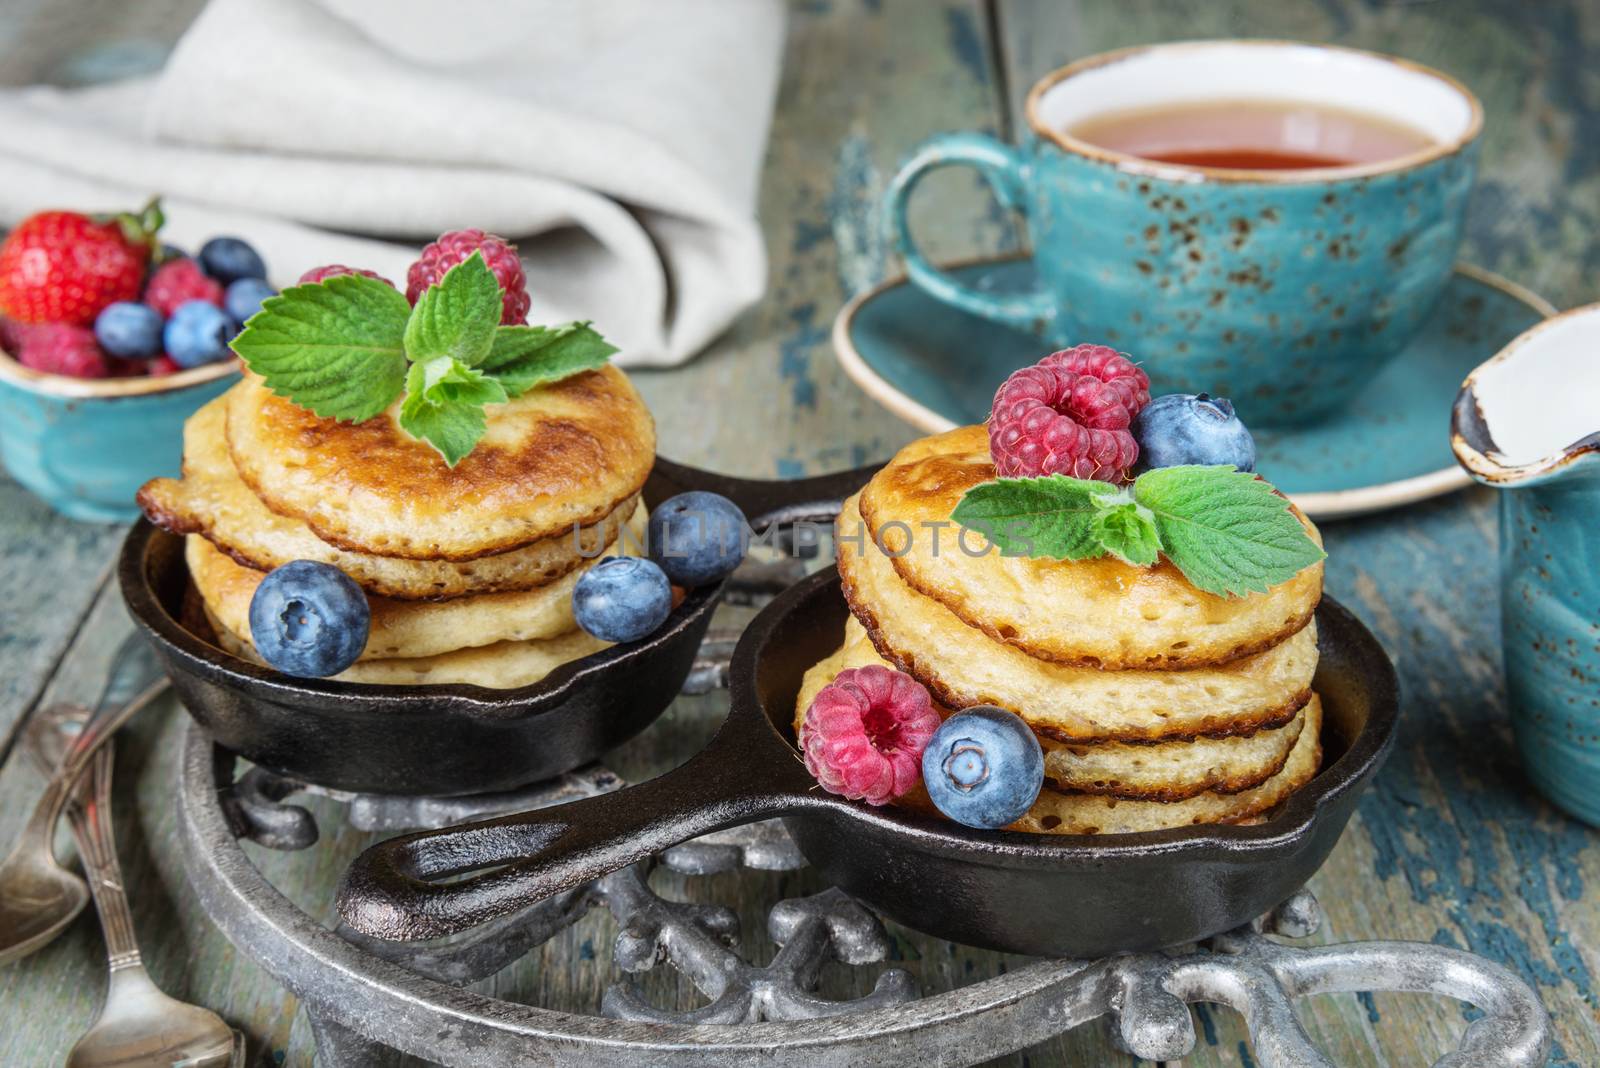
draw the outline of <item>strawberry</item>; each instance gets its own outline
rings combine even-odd
[[[137,300],[162,218],[158,202],[152,201],[140,215],[126,214],[110,217],[91,217],[74,212],[52,211],[32,215],[12,230],[0,247],[0,313],[22,323],[52,322],[87,327],[106,306],[117,301]]]

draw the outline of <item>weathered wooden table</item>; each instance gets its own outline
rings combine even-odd
[[[1035,77],[1068,59],[1127,44],[1173,38],[1251,35],[1337,41],[1415,57],[1464,78],[1488,106],[1484,162],[1466,256],[1568,306],[1600,298],[1600,83],[1589,57],[1600,48],[1600,4],[1579,0],[1387,3],[1380,0],[796,0],[760,208],[773,264],[768,298],[689,368],[637,376],[657,415],[664,455],[745,475],[793,476],[870,462],[915,435],[856,391],[833,362],[826,331],[839,304],[893,270],[881,227],[879,197],[898,160],[925,135],[956,127],[1015,134],[1019,100]],[[1330,918],[1319,939],[1406,938],[1461,946],[1509,965],[1536,987],[1556,1021],[1555,1065],[1600,1066],[1600,835],[1542,805],[1521,774],[1506,720],[1498,643],[1494,503],[1487,491],[1471,491],[1394,514],[1327,525],[1330,589],[1372,624],[1399,664],[1407,698],[1399,749],[1313,887]],[[173,994],[214,1008],[251,1035],[253,1065],[311,1064],[311,1034],[294,1001],[212,929],[186,884],[176,850],[172,793],[184,714],[169,699],[118,739],[118,831],[140,935],[156,979]],[[127,623],[108,573],[122,530],[64,521],[0,476],[0,730],[40,702],[89,697]],[[148,2],[9,0],[0,23],[0,82],[86,83],[155,67],[199,5],[198,0]],[[57,1063],[88,1022],[102,983],[101,941],[91,911],[45,951],[0,973],[0,1064],[24,1068]],[[1429,1063],[1465,1026],[1455,1003],[1382,993],[1302,1001],[1307,1029],[1341,1066]],[[587,919],[484,988],[548,1006],[592,1013],[611,977],[608,918]],[[1017,233],[968,176],[937,176],[918,200],[919,228],[933,254],[953,257],[1015,248]],[[682,760],[721,717],[722,698],[685,699],[613,763],[626,775]],[[893,929],[898,957],[928,992],[991,976],[1017,962]],[[312,863],[260,856],[304,908],[325,917],[340,868],[366,837],[332,833]],[[815,889],[812,874],[686,881],[680,892],[740,902],[745,932],[757,932],[773,895]],[[1098,1028],[1085,1028],[995,1064],[1129,1064]],[[1239,1021],[1227,1012],[1205,1012],[1193,1064],[1252,1065]],[[23,762],[13,760],[0,779],[0,843],[9,843],[40,784]],[[651,980],[662,1002],[687,998],[665,975]]]

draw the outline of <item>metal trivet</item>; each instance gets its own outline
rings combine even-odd
[[[421,1063],[470,1068],[509,1065],[741,1066],[753,1063],[862,1068],[912,1063],[971,1064],[1017,1050],[1103,1017],[1126,1050],[1151,1061],[1182,1058],[1196,1042],[1188,1003],[1208,1000],[1241,1012],[1263,1068],[1332,1068],[1297,1022],[1290,1001],[1309,994],[1380,990],[1426,992],[1470,1002],[1483,1013],[1436,1068],[1534,1068],[1545,1063],[1551,1039],[1549,1019],[1533,991],[1506,968],[1461,951],[1423,943],[1377,942],[1289,948],[1265,936],[1307,937],[1321,924],[1320,907],[1303,889],[1259,921],[1179,953],[1128,955],[1097,961],[1039,961],[961,988],[921,999],[907,971],[882,968],[866,996],[836,1001],[815,993],[823,966],[872,967],[885,959],[892,943],[877,916],[838,889],[778,901],[768,912],[767,935],[780,951],[760,967],[738,952],[738,917],[722,906],[675,902],[658,895],[647,882],[653,864],[693,877],[745,870],[793,871],[806,862],[778,820],[712,834],[451,939],[393,944],[326,927],[286,899],[247,857],[239,838],[280,850],[308,850],[320,836],[312,813],[286,801],[297,793],[319,793],[345,804],[344,819],[359,831],[400,832],[539,807],[621,788],[621,778],[596,764],[520,791],[464,798],[379,797],[330,791],[251,768],[235,778],[236,759],[189,725],[179,801],[185,864],[204,908],[225,935],[297,996],[308,1011],[322,1068],[393,1068]],[[609,910],[619,926],[612,958],[630,976],[667,963],[709,1000],[703,1007],[677,1012],[653,1005],[631,977],[607,987],[593,1016],[512,1003],[462,988],[513,964],[599,907]],[[755,605],[803,576],[813,546],[781,544],[778,559],[749,559],[726,590],[728,604]],[[712,630],[682,690],[695,695],[724,687],[737,630]]]
[[[1465,952],[1425,943],[1370,942],[1318,947],[1287,947],[1265,936],[1305,937],[1317,929],[1322,914],[1310,892],[1300,891],[1261,920],[1179,953],[1118,956],[1099,961],[1040,961],[965,987],[920,999],[908,973],[882,969],[869,995],[832,1001],[814,993],[822,965],[869,966],[886,959],[890,939],[874,914],[837,889],[777,902],[768,915],[768,935],[781,949],[768,965],[757,967],[736,951],[738,920],[726,907],[667,901],[646,882],[650,862],[693,876],[748,869],[794,870],[805,862],[777,821],[712,834],[456,938],[427,943],[385,943],[324,927],[278,892],[240,849],[241,836],[280,849],[306,849],[318,837],[311,813],[283,801],[304,787],[253,768],[234,781],[235,758],[189,726],[179,801],[186,867],[206,911],[227,937],[296,995],[308,1011],[324,1068],[390,1068],[418,1062],[464,1068],[525,1064],[741,1066],[757,1061],[819,1068],[974,1063],[1026,1047],[1104,1016],[1129,1053],[1151,1060],[1175,1060],[1190,1053],[1196,1037],[1187,1002],[1224,1004],[1242,1013],[1263,1068],[1332,1068],[1296,1020],[1291,999],[1312,994],[1378,990],[1432,993],[1472,1003],[1483,1013],[1436,1068],[1534,1068],[1545,1063],[1551,1039],[1548,1017],[1533,991],[1508,969]],[[600,905],[619,923],[614,960],[630,974],[668,963],[711,1001],[687,1012],[658,1009],[627,977],[607,988],[594,1016],[512,1003],[461,988],[511,965]],[[535,807],[621,786],[609,771],[594,766],[516,794],[444,801],[341,796],[353,821],[381,831],[440,824],[513,808]]]

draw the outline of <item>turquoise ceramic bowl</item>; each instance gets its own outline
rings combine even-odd
[[[0,455],[12,477],[59,512],[74,519],[109,522],[131,521],[139,514],[133,498],[141,485],[150,478],[180,474],[183,423],[198,407],[222,393],[239,378],[234,362],[207,365],[164,377],[85,380],[33,371],[0,351]]]

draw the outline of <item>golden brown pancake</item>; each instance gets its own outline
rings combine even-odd
[[[986,543],[979,535],[967,534],[963,552],[949,516],[967,489],[995,478],[985,427],[971,425],[911,443],[873,478],[860,496],[860,508],[869,533],[894,556],[893,567],[910,587],[942,604],[969,625],[1036,658],[1105,669],[1182,669],[1221,664],[1269,649],[1307,625],[1321,596],[1322,564],[1313,565],[1265,593],[1235,598],[1209,594],[1195,588],[1164,558],[1153,568],[1137,568],[1110,557],[1078,562],[1004,555],[997,550],[974,556]],[[1321,540],[1313,525],[1300,515],[1312,537]],[[931,524],[948,524],[935,536]]]
[[[1207,792],[1236,793],[1256,787],[1282,771],[1305,724],[1303,711],[1284,726],[1229,738],[1172,741],[1155,744],[1104,743],[1092,745],[1070,745],[1042,736],[1048,788],[1069,793],[1090,793],[1113,797],[1154,801],[1181,801]],[[875,664],[892,667],[878,655],[858,622],[848,621],[842,647],[806,672],[796,703],[794,725],[796,735],[817,692],[843,670]],[[953,711],[935,702],[934,708],[946,719]]]
[[[427,657],[400,659],[378,659],[359,662],[335,677],[335,681],[383,685],[430,685],[465,684],[505,690],[534,684],[563,664],[583,658],[610,646],[579,629],[553,638],[527,641],[509,641]],[[259,664],[263,663],[248,640],[230,631],[207,611],[221,649],[233,655]]]
[[[904,584],[890,559],[870,541],[836,540],[843,589],[855,618],[863,625],[881,657],[924,684],[938,702],[952,709],[990,703],[1017,713],[1040,735],[1065,742],[1148,741],[1242,734],[1289,723],[1309,699],[1318,657],[1314,622],[1269,650],[1219,665],[1178,670],[1103,670],[1038,659],[965,623],[942,604]],[[839,528],[848,530],[860,522],[854,497],[840,511]]]
[[[238,563],[264,572],[296,559],[321,562],[340,569],[370,593],[405,600],[450,598],[468,594],[528,590],[557,580],[581,563],[597,546],[611,544],[625,519],[633,513],[637,498],[630,497],[594,526],[564,532],[512,551],[467,561],[401,559],[343,550],[319,539],[303,521],[273,514],[240,479],[228,453],[226,434],[226,395],[207,403],[185,422],[183,479],[153,479],[140,490],[138,501],[146,516],[157,525],[176,534],[201,534]]]
[[[569,532],[575,524],[596,524],[641,489],[654,463],[654,423],[637,392],[621,370],[608,366],[532,390],[505,404],[488,406],[488,429],[476,448],[451,469],[430,445],[407,435],[397,424],[398,402],[388,412],[355,425],[321,418],[272,393],[252,374],[228,394],[227,435],[231,457],[241,478],[273,513],[303,520],[321,540],[353,552],[421,560],[471,560],[516,549]]]
[[[1304,727],[1307,714],[1302,710],[1288,725],[1241,736],[1217,739],[1203,738],[1146,745],[1109,744],[1081,746],[1043,739],[1047,788],[1066,793],[1098,794],[1110,797],[1169,802],[1184,800],[1209,791],[1221,794],[1238,793],[1260,785],[1283,769]]]
[[[1137,832],[1200,824],[1238,823],[1263,815],[1317,775],[1321,763],[1322,706],[1315,694],[1304,710],[1305,723],[1281,771],[1256,787],[1236,793],[1206,792],[1184,800],[1169,802],[1131,800],[1088,794],[1065,794],[1051,790],[1042,791],[1036,804],[1011,829],[1054,834],[1084,834]]]
[[[371,616],[369,640],[358,661],[429,657],[496,643],[557,638],[576,629],[571,606],[572,591],[580,577],[598,560],[588,560],[557,581],[528,591],[467,596],[440,602],[400,601],[368,595]],[[196,534],[186,537],[186,559],[194,586],[212,616],[235,635],[248,635],[250,603],[265,572],[241,566]],[[629,522],[636,538],[616,551],[623,556],[642,540],[646,512],[641,504]]]

